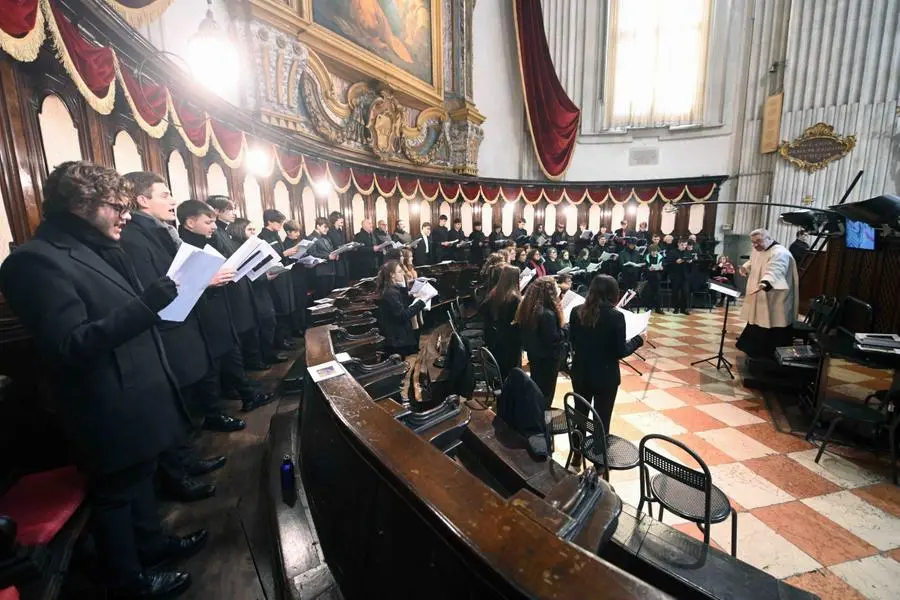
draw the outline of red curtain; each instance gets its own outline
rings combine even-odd
[[[133,107],[140,117],[147,123],[154,126],[160,123],[167,114],[168,92],[166,86],[149,82],[140,84],[127,68],[120,65],[120,71],[122,78],[122,82],[132,102]]]
[[[96,46],[84,38],[75,27],[62,13],[53,2],[50,5],[55,22],[65,47],[64,50],[81,79],[90,91],[100,98],[108,95],[109,87],[115,76],[115,56],[113,50],[107,47]]]
[[[556,75],[550,54],[543,23],[540,0],[513,0],[518,52],[526,112],[536,155],[543,172],[551,180],[560,180],[568,168],[574,152],[580,117],[580,110],[569,98]]]
[[[31,32],[36,23],[39,7],[37,0],[5,0],[2,4],[2,9],[0,9],[0,30],[13,37],[20,38]]]
[[[223,154],[223,158],[233,161],[241,160],[244,147],[244,133],[240,130],[232,129],[215,119],[211,119],[210,124],[221,154]]]

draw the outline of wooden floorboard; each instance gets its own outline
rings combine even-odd
[[[272,543],[266,509],[261,498],[262,470],[270,418],[276,413],[296,408],[298,396],[290,396],[246,414],[240,413],[240,401],[227,401],[226,413],[245,418],[247,429],[232,433],[203,433],[197,445],[201,456],[225,455],[229,460],[223,469],[202,478],[216,484],[217,492],[213,498],[189,504],[166,502],[161,505],[162,517],[171,531],[182,535],[205,527],[209,532],[209,542],[202,552],[179,566],[193,575],[193,585],[184,598],[192,600],[226,599],[233,600],[275,600],[274,588]],[[256,376],[263,389],[272,392],[292,364],[288,361]]]

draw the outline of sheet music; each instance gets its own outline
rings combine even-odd
[[[601,263],[590,263],[587,267],[586,272],[588,273],[592,273],[599,270],[602,266]]]
[[[564,295],[561,301],[561,306],[564,317],[564,323],[569,323],[572,311],[576,307],[584,304],[586,299],[582,296],[570,290],[564,294]]]
[[[647,331],[649,326],[649,322],[652,312],[648,311],[641,313],[634,313],[622,308],[616,307],[622,313],[625,318],[625,340],[627,341]]]
[[[236,271],[235,281],[238,281],[249,273],[260,261],[264,260],[273,253],[277,256],[277,252],[267,243],[257,237],[251,237],[244,242],[226,261],[222,267],[232,269]]]
[[[262,256],[258,261],[256,260],[251,263],[251,268],[245,272],[245,276],[254,281],[264,274],[274,264],[280,264],[282,258],[272,246],[266,246],[263,250]]]
[[[344,253],[362,247],[362,244],[355,242],[349,242],[342,245],[333,251],[334,253],[339,256]]]
[[[375,251],[382,251],[387,248],[390,247],[397,247],[394,243],[393,241],[389,240],[373,247],[374,252]]]
[[[211,280],[226,262],[225,258],[208,244],[202,250],[185,243],[180,246],[175,258],[166,275],[178,284],[178,295],[170,304],[157,313],[162,320],[176,322],[183,322],[190,313]]]
[[[617,258],[619,254],[604,251],[601,255],[600,258],[600,262],[602,263],[608,260]]]
[[[520,293],[527,285],[535,276],[535,270],[528,268],[524,268],[520,274],[520,279],[519,281]]]
[[[708,286],[711,291],[715,291],[726,295],[731,297],[736,298],[740,297],[741,293],[736,289],[730,286],[718,283],[714,281],[709,281]]]

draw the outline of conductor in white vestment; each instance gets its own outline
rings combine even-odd
[[[798,275],[795,261],[788,249],[777,243],[765,229],[758,229],[749,234],[753,248],[750,260],[740,267],[741,273],[747,277],[746,295],[741,311],[741,317],[748,323],[737,342],[737,347],[751,358],[762,358],[773,359],[775,347],[790,345],[792,340],[792,325],[798,315]]]

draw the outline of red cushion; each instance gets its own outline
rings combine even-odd
[[[0,600],[19,600],[20,596],[16,588],[14,587],[9,587],[4,589],[0,589]]]
[[[24,545],[44,545],[49,543],[75,512],[85,499],[85,482],[83,476],[72,466],[28,475],[19,480],[7,493],[0,498],[0,514],[7,515],[17,522],[17,541]],[[0,600],[6,600],[5,596],[0,595]]]

